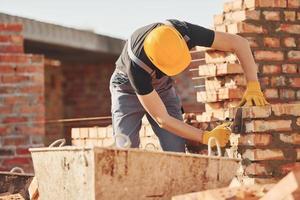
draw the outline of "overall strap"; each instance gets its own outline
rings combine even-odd
[[[152,78],[155,78],[155,70],[154,70],[151,68],[140,59],[136,56],[135,55],[132,50],[131,45],[131,38],[129,38],[128,41],[128,49],[127,47],[128,54],[131,60],[134,62],[148,73],[150,74]]]

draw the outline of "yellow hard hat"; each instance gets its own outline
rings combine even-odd
[[[169,76],[177,75],[178,74],[188,67],[191,61],[191,56],[187,45],[185,41],[179,32],[173,27],[165,25],[162,25],[152,30],[145,39],[144,44],[144,49],[147,56],[157,68],[161,70],[164,73]]]

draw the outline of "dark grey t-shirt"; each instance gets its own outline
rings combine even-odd
[[[143,95],[150,94],[153,90],[152,81],[152,77],[145,70],[140,67],[130,59],[127,52],[127,47],[128,43],[127,41],[120,56],[116,62],[116,68],[123,73],[117,73],[112,82],[112,83],[117,85],[125,83],[129,81],[132,86],[138,95]],[[183,37],[186,35],[191,39],[187,43],[189,49],[190,49],[196,46],[202,46],[209,47],[212,45],[214,38],[214,31],[206,28],[185,22],[176,20],[169,20],[172,24]],[[150,67],[155,70],[156,78],[159,79],[166,75],[153,65],[151,61],[148,58],[144,50],[143,45],[145,39],[148,34],[155,28],[164,24],[160,23],[154,23],[149,25],[142,27],[136,30],[131,36],[131,47],[134,54],[141,60]]]

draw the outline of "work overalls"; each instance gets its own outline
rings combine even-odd
[[[140,143],[139,133],[142,123],[142,119],[145,114],[154,132],[159,139],[161,146],[164,151],[185,152],[185,139],[182,138],[166,130],[159,127],[158,125],[145,110],[138,99],[136,94],[129,81],[119,85],[114,85],[112,82],[117,73],[122,73],[126,76],[124,73],[116,69],[112,76],[110,81],[111,103],[112,120],[114,135],[119,134],[124,134],[128,136],[131,142],[131,148],[138,148]],[[170,116],[182,121],[181,102],[173,86],[173,81],[170,77],[166,76],[159,79],[155,79],[155,71],[148,66],[135,56],[131,49],[131,42],[129,38],[127,42],[127,51],[130,59],[149,73],[152,77],[152,83],[153,87],[157,92],[162,100]],[[123,138],[115,137],[117,147],[123,147],[125,142]]]

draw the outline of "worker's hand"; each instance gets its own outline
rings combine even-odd
[[[242,99],[239,104],[239,107],[246,105],[247,106],[262,106],[270,104],[266,101],[266,100],[261,90],[261,89],[260,85],[258,81],[251,81],[247,83],[247,88],[244,94]]]
[[[203,142],[204,144],[208,144],[208,141],[210,137],[215,137],[219,143],[221,147],[223,147],[228,143],[230,134],[231,132],[229,128],[229,127],[231,124],[231,122],[227,122],[220,125],[218,126],[212,130],[208,132],[207,131],[203,133]],[[215,146],[214,140],[211,145],[212,147]]]

